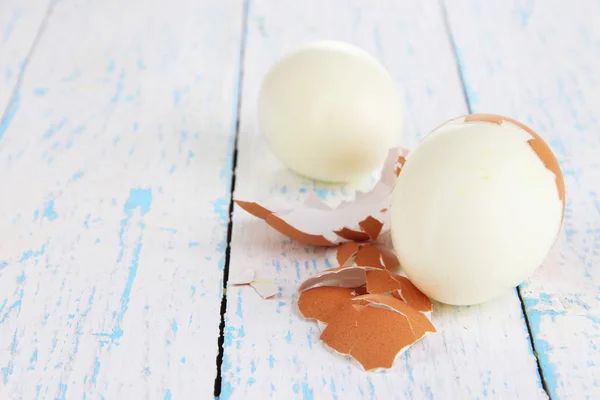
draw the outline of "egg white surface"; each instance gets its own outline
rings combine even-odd
[[[393,244],[405,272],[411,281],[431,298],[443,303],[458,305],[478,304],[492,299],[512,289],[532,274],[543,261],[555,241],[561,225],[563,204],[559,197],[555,175],[547,168],[528,142],[532,137],[527,131],[511,123],[465,122],[463,117],[443,125],[430,134],[410,153],[398,179],[392,202],[392,234]]]
[[[357,179],[381,167],[389,149],[399,144],[402,132],[403,115],[399,92],[387,70],[365,51],[347,43],[332,41],[323,41],[308,44],[287,55],[274,65],[264,78],[258,98],[258,120],[260,129],[274,154],[288,167],[300,174],[318,180],[339,182]]]

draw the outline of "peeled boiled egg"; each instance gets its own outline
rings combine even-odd
[[[559,164],[548,145],[533,131],[521,123],[499,115],[477,114],[455,119],[445,123],[426,136],[408,156],[398,178],[392,199],[391,233],[393,244],[406,275],[426,295],[440,302],[455,305],[471,305],[488,301],[513,289],[532,274],[543,261],[557,238],[562,224],[565,202],[565,189]]]
[[[300,174],[317,180],[339,182],[353,180],[381,167],[389,149],[399,143],[403,120],[402,106],[399,93],[388,71],[375,59],[363,50],[347,43],[334,41],[321,41],[307,44],[282,58],[267,72],[260,89],[258,99],[258,119],[259,127],[273,153],[288,167]]]

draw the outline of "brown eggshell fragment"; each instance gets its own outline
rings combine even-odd
[[[379,246],[377,246],[381,254],[381,261],[383,266],[388,270],[393,270],[397,269],[400,265],[399,259],[394,252],[387,248]]]
[[[357,253],[354,261],[357,266],[366,267],[371,267],[381,269],[386,269],[382,262],[381,256],[381,252],[376,246],[369,244],[360,247]]]
[[[417,339],[422,338],[427,333],[436,331],[430,320],[421,313],[417,311],[399,299],[381,294],[366,294],[368,295],[359,296],[352,298],[350,301],[356,304],[368,304],[376,306],[384,306],[406,316],[409,321]]]
[[[383,227],[383,223],[377,219],[369,216],[363,220],[359,222],[359,225],[362,229],[368,235],[371,240],[377,240],[381,232]]]
[[[399,264],[398,260],[394,253],[388,249],[370,244],[361,244],[350,242],[341,245],[337,248],[336,259],[341,266],[323,271],[314,276],[309,278],[300,285],[298,290],[303,291],[315,287],[324,286],[328,286],[356,288],[366,284],[366,271],[377,269],[395,269]]]
[[[252,215],[263,220],[273,228],[283,234],[299,242],[310,245],[331,247],[348,241],[363,242],[375,240],[382,234],[390,230],[390,213],[386,212],[391,204],[391,198],[396,182],[396,173],[408,151],[400,147],[390,149],[383,168],[380,179],[370,192],[357,192],[353,201],[346,201],[341,203],[335,208],[331,208],[315,196],[309,196],[299,208],[280,207],[282,202],[276,198],[270,199],[267,203],[279,204],[279,206],[268,206],[264,203],[235,200],[236,204]]]
[[[340,245],[337,250],[336,258],[338,265],[343,266],[353,257],[355,256],[361,246],[361,244],[354,242],[348,242]]]
[[[371,267],[375,268],[393,270],[400,266],[399,261],[396,255],[390,250],[384,247],[368,244],[366,244],[360,248],[356,255],[355,261],[354,261],[357,266]]]
[[[356,294],[353,288],[329,287],[317,287],[301,292],[298,302],[298,307],[303,316],[308,319],[315,319],[324,322],[328,322],[331,317],[351,298]]]
[[[326,270],[306,280],[299,286],[298,291],[301,292],[316,287],[329,286],[347,288],[356,288],[364,285],[366,281],[365,268],[363,267],[357,267],[343,267]]]
[[[355,307],[348,301],[330,318],[327,326],[321,334],[320,339],[330,347],[340,353],[345,354],[349,354],[357,339],[357,321],[360,315],[360,311],[363,307]]]
[[[334,231],[335,234],[344,239],[354,242],[361,242],[370,240],[370,236],[366,232],[356,231],[345,227],[341,229]]]
[[[404,350],[424,336],[427,332],[436,332],[434,328],[426,317],[401,301],[392,297],[384,295],[365,295],[348,299],[329,320],[328,324],[320,338],[330,347],[342,354],[349,354],[359,362],[366,371],[381,368],[391,368],[396,357]]]
[[[234,200],[236,204],[249,213],[258,218],[265,220],[269,215],[273,213],[272,211],[255,202],[251,202],[238,200]]]
[[[276,215],[272,214],[267,217],[266,222],[272,227],[281,233],[299,242],[310,245],[317,246],[335,246],[335,243],[327,239],[322,235],[316,235],[307,233],[297,229]]]
[[[533,137],[528,142],[532,149],[544,164],[546,168],[554,174],[559,198],[563,205],[563,217],[564,219],[565,199],[565,191],[564,178],[558,162],[550,147],[542,138],[542,137],[526,125],[509,117],[493,114],[473,114],[465,116],[465,122],[473,122],[473,121],[494,123],[500,125],[505,121],[514,124],[527,132]]]
[[[356,336],[356,341],[349,354],[360,363],[366,371],[381,368],[391,368],[398,354],[416,341],[416,338],[407,319],[404,315],[381,308],[371,307],[366,307],[361,313],[357,321]]]
[[[417,288],[406,278],[397,274],[392,273],[386,270],[372,270],[366,272],[366,289],[368,293],[375,294],[389,294],[401,300],[419,312],[432,312],[432,307],[431,300]]]

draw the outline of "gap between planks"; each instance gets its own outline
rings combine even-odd
[[[440,7],[445,28],[455,62],[456,66],[456,70],[461,84],[464,100],[469,114],[472,114],[472,108],[466,85],[461,61],[458,53],[458,49],[454,39],[446,7],[445,0],[439,0]],[[552,399],[541,365],[535,344],[533,333],[524,302],[521,291],[521,287],[519,286],[516,291],[521,305],[521,311],[524,318],[528,333],[530,345],[536,361],[537,370],[544,390],[546,393],[549,399]]]
[[[233,144],[231,169],[232,171],[230,185],[230,195],[228,213],[228,221],[226,241],[225,257],[222,282],[223,282],[221,303],[220,308],[220,315],[219,334],[217,343],[218,349],[216,360],[217,371],[214,386],[214,395],[216,399],[221,395],[222,385],[222,368],[224,353],[224,338],[225,318],[227,307],[227,289],[231,256],[231,242],[233,229],[234,195],[236,180],[236,174],[238,150],[238,142],[240,126],[240,114],[242,102],[242,94],[243,86],[245,53],[248,27],[249,0],[243,0],[241,28],[241,35],[239,51],[237,89],[237,93],[236,105],[234,109],[235,129]]]

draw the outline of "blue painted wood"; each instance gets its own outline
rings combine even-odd
[[[350,399],[505,398],[546,399],[531,349],[519,299],[514,291],[495,302],[477,307],[459,308],[436,305],[432,318],[440,332],[423,340],[400,357],[392,370],[380,373],[367,373],[350,360],[327,349],[319,339],[320,332],[316,324],[302,318],[296,307],[298,283],[335,263],[323,250],[298,245],[239,209],[234,209],[230,276],[234,277],[249,268],[262,278],[275,279],[282,292],[272,300],[263,300],[249,287],[229,286],[227,292],[227,311],[225,321],[222,399],[264,398],[283,399]],[[332,203],[352,196],[354,187],[317,184],[292,174],[274,158],[258,130],[255,100],[264,74],[277,59],[303,42],[325,38],[345,40],[362,47],[383,62],[397,82],[405,101],[404,113],[406,124],[401,140],[404,145],[413,146],[424,135],[446,120],[467,113],[462,89],[440,6],[437,2],[384,1],[367,3],[347,0],[320,2],[316,1],[254,2],[250,4],[244,68],[243,92],[235,196],[242,201],[281,196],[293,203],[312,192]]]
[[[213,395],[230,195],[231,169],[237,114],[242,5],[239,1],[208,2],[188,1],[169,2],[61,0],[48,14],[48,23],[14,86],[16,95],[4,116],[0,147],[0,399],[209,398]],[[20,63],[31,47],[32,33],[7,46],[0,38],[1,66]],[[2,2],[2,21],[6,5],[29,10],[14,24],[34,25],[33,34],[40,29],[39,13],[26,8],[41,5],[34,2]]]

